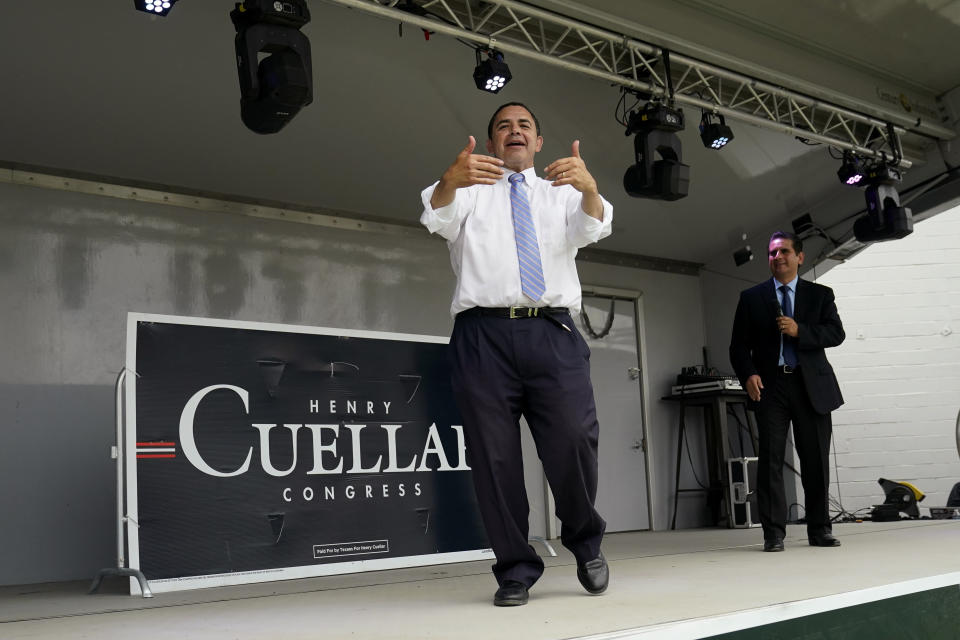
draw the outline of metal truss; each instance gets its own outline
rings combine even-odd
[[[899,137],[909,131],[935,138],[951,139],[954,131],[929,122],[918,128],[901,114],[887,113],[889,121],[865,113],[883,111],[875,105],[867,105],[862,113],[673,52],[642,41],[581,22],[513,0],[325,0],[332,3],[361,10],[475,43],[479,47],[490,48],[592,76],[621,86],[646,98],[672,101],[752,124],[792,135],[807,141],[822,143],[869,158],[890,160],[902,156]],[[909,169],[912,160],[904,158],[900,165]]]

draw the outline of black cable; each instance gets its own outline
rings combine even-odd
[[[825,228],[831,229],[840,225],[852,219],[858,218],[862,215],[867,212],[866,207],[833,223]]]
[[[408,0],[401,4],[397,4],[392,8],[422,17],[429,17],[445,23],[451,26],[457,26],[457,24],[452,20],[416,4],[412,0]],[[421,27],[421,29],[426,30]]]
[[[625,114],[626,90],[622,86],[620,89],[620,95],[614,110],[614,119],[620,124],[625,127],[627,126],[626,117],[621,115],[621,112]]]
[[[418,16],[432,18],[452,26],[457,26],[455,22],[445,17],[414,3],[413,0],[406,0],[403,4],[395,3],[392,7],[398,10]],[[419,27],[423,32],[427,39],[436,32],[423,27]],[[402,20],[398,25],[398,31],[399,37],[403,37],[403,24]],[[463,44],[468,44],[458,38],[453,38]],[[469,46],[474,47],[471,43]]]
[[[848,518],[842,521],[849,522],[854,522],[858,520],[862,520],[868,517],[870,512],[872,511],[873,507],[865,507],[848,514]]]
[[[813,223],[812,227],[817,234],[827,240],[835,247],[839,246],[839,241],[830,236],[823,228]]]
[[[639,105],[641,100],[637,92],[630,90],[622,86],[620,88],[620,97],[615,108],[614,116],[616,121],[624,127],[629,127],[629,113]],[[628,93],[634,95],[635,100],[628,110],[626,106],[626,98]]]
[[[581,321],[587,333],[594,339],[600,339],[608,335],[611,329],[615,313],[615,308],[616,298],[610,298],[610,308],[603,328],[599,333],[595,332],[584,307],[582,305],[580,313]]]
[[[681,491],[695,491],[695,489],[687,490],[680,489],[681,451],[685,447],[687,451],[688,462],[695,479],[701,490],[707,491],[708,497],[708,505],[710,488],[704,485],[700,480],[695,470],[690,452],[688,440],[686,436],[685,418],[686,412],[685,392],[681,391],[680,396],[680,422],[677,462],[675,472],[675,486],[673,512],[670,529],[673,530],[676,528],[676,521],[679,509],[678,499]]]
[[[869,507],[864,508],[852,513],[847,511],[842,504],[842,495],[840,489],[838,466],[836,459],[836,451],[833,433],[831,433],[831,445],[833,450],[835,475],[837,486],[837,498],[835,499],[828,493],[828,502],[838,512],[830,518],[830,522],[845,521],[853,521],[860,519],[857,514],[864,511],[870,511]],[[752,435],[732,407],[728,406],[727,411],[728,415],[732,415],[736,421],[740,430],[745,431],[751,436],[751,445],[753,444]],[[785,466],[795,474],[795,476],[802,479],[800,472],[789,463],[785,461]],[[796,505],[800,507],[799,503],[792,503],[788,509],[788,520],[789,518],[789,509]],[[800,523],[799,511],[798,518],[794,523]],[[742,440],[741,442],[740,452],[743,453]],[[728,445],[733,444],[728,441]],[[758,455],[758,452],[753,452]]]
[[[794,502],[788,507],[787,522],[789,524],[802,524],[805,520],[805,509],[803,506],[796,502]],[[789,516],[790,514],[790,509],[795,506],[798,508],[797,514],[797,518],[794,520],[790,520]],[[804,508],[804,515],[802,519],[798,510]]]
[[[845,510],[842,505],[842,495],[840,489],[839,471],[838,468],[836,448],[833,430],[831,428],[831,447],[833,451],[835,476],[837,485],[838,504],[843,512]]]
[[[836,450],[833,431],[831,429],[831,447],[833,450],[835,476],[837,487],[837,498],[835,504],[839,512],[837,515],[831,518],[831,522],[835,522],[844,517],[852,519],[856,518],[844,508],[842,502],[842,495],[840,489],[839,471],[838,467]],[[828,496],[832,502],[832,496],[829,496],[829,487],[828,490]]]
[[[690,468],[695,480],[697,485],[702,489],[709,491],[709,487],[703,484],[696,473],[691,454],[689,444],[689,439],[685,435],[684,440],[684,448],[686,449],[688,461]]]

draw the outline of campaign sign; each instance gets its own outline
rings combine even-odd
[[[479,559],[491,557],[474,496],[463,430],[450,387],[445,338],[130,313],[128,317],[125,460],[129,567],[140,569],[156,592]],[[131,590],[139,592],[137,580],[131,580]]]

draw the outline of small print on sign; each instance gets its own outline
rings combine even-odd
[[[314,545],[313,549],[314,555],[314,559],[353,555],[365,555],[383,553],[389,553],[389,540],[378,540],[376,541],[351,542]]]

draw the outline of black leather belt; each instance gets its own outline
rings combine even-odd
[[[777,370],[777,374],[791,374],[799,372],[799,366],[794,366],[792,367],[788,365],[784,364],[785,365],[778,365]]]
[[[482,316],[509,319],[545,318],[552,323],[568,332],[573,330],[556,316],[569,314],[568,308],[562,307],[534,307],[514,306],[512,307],[475,307],[462,311],[457,315],[470,316]]]
[[[461,314],[466,315],[474,315],[489,316],[501,318],[518,319],[530,318],[543,316],[545,317],[554,314],[565,314],[569,312],[568,308],[562,307],[534,307],[515,306],[511,307],[474,307],[463,311]]]

